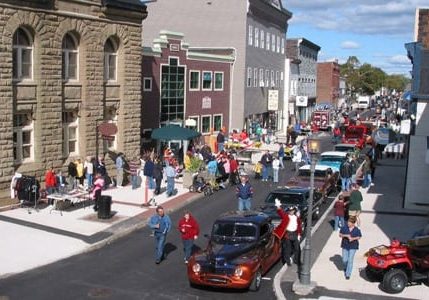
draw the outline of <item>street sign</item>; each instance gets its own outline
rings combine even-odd
[[[102,135],[102,139],[108,141],[114,141],[115,140],[115,136]]]
[[[98,125],[98,129],[101,134],[105,136],[111,136],[116,134],[118,130],[116,124],[107,122],[101,123],[103,124]]]

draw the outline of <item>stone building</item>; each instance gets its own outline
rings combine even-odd
[[[252,130],[252,125],[257,123],[277,129],[282,125],[282,102],[278,100],[283,98],[284,76],[285,40],[289,20],[292,14],[284,8],[281,0],[256,0],[240,1],[222,0],[210,1],[188,0],[173,1],[169,0],[159,0],[148,5],[150,13],[144,24],[143,34],[144,46],[151,46],[152,41],[157,38],[160,31],[165,29],[182,32],[190,44],[209,48],[218,47],[222,48],[231,47],[235,49],[236,55],[233,72],[231,101],[234,111],[229,113],[229,129],[246,127]]]
[[[0,191],[8,190],[11,177],[16,172],[42,179],[46,169],[52,166],[57,170],[66,170],[66,164],[77,157],[95,156],[97,147],[101,153],[121,151],[131,155],[139,151],[140,140],[141,88],[141,36],[142,20],[147,16],[146,7],[137,0],[30,0],[0,0],[0,29],[1,33],[0,64],[0,103],[2,113],[0,119]],[[100,139],[99,147],[96,146],[96,125],[106,121],[116,123],[118,130],[114,141],[104,142]]]
[[[339,89],[340,83],[340,70],[339,65],[337,61],[332,61],[328,62],[322,62],[317,64],[317,103],[324,103],[330,104],[334,107],[337,107],[340,93]]]

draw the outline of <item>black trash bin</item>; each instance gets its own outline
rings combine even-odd
[[[112,197],[110,196],[103,195],[99,198],[98,205],[98,218],[101,219],[107,219],[111,218],[111,209]]]

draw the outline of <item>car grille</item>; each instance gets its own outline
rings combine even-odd
[[[202,271],[203,273],[207,273],[223,275],[232,275],[234,272],[234,267],[226,266],[214,266],[210,265],[212,266],[204,266],[202,267]]]

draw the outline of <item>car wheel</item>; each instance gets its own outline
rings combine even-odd
[[[262,274],[260,268],[255,274],[253,279],[249,287],[249,290],[255,292],[259,290],[261,285],[262,279]]]
[[[319,219],[320,215],[320,209],[321,208],[317,207],[315,208],[314,208],[313,212],[312,219],[315,220]]]
[[[391,294],[395,294],[399,293],[403,291],[408,281],[408,278],[406,274],[403,270],[399,269],[391,269],[384,275],[382,285],[384,291]]]

